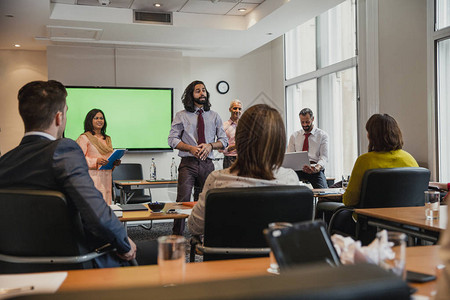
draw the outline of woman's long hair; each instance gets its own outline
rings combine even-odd
[[[248,177],[270,180],[275,179],[273,171],[281,166],[283,161],[286,145],[286,137],[284,125],[281,116],[277,110],[265,104],[258,104],[247,109],[243,114],[239,121],[236,131],[235,140],[236,140],[237,160],[231,167],[230,172],[237,171],[238,175]]]
[[[206,98],[206,102],[203,106],[203,110],[205,111],[209,111],[211,106],[211,104],[209,100],[210,96],[210,95],[205,85],[202,81],[196,80],[192,82],[186,87],[186,88],[182,96],[182,102],[186,111],[193,112],[195,111],[195,107],[193,93],[194,89],[197,84],[201,84],[205,87],[207,94]]]

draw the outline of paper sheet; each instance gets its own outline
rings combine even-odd
[[[176,209],[176,212],[180,214],[185,214],[190,215],[192,211],[192,209]]]
[[[55,293],[59,288],[67,276],[67,272],[54,272],[52,273],[44,273],[22,274],[0,275],[0,299],[5,299],[22,295],[36,294],[49,293]],[[12,288],[22,288],[22,290],[7,291]]]

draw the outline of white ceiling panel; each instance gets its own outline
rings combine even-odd
[[[214,3],[210,1],[198,1],[189,0],[183,7],[180,12],[186,13],[209,14],[220,15],[224,15],[228,13],[237,3],[231,2],[218,2]]]
[[[77,5],[71,0],[0,0],[0,49],[13,50],[15,44],[21,44],[23,50],[45,50],[48,45],[88,46],[95,47],[139,48],[178,51],[184,56],[205,57],[240,57],[279,37],[288,31],[344,1],[342,0],[220,0],[159,0],[164,5],[160,8],[154,8],[152,4],[158,0],[111,0],[111,4],[106,7],[99,5],[97,0],[79,0],[75,3],[91,3],[91,5]],[[133,23],[133,9],[157,12],[173,12],[173,25],[161,25]],[[243,15],[236,12],[242,5],[252,10]],[[127,4],[128,8],[113,7]],[[273,35],[266,35],[269,31]]]

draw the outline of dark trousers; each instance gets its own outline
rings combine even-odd
[[[209,174],[214,170],[214,165],[211,159],[201,160],[194,157],[183,157],[181,160],[178,171],[177,197],[176,202],[189,202],[192,194],[192,190],[194,187],[194,201],[198,201],[199,195],[203,188],[204,183]],[[173,234],[178,235],[183,235],[185,224],[185,219],[174,219]]]
[[[297,174],[299,178],[299,180],[305,180],[309,182],[310,182],[314,189],[315,188],[328,188],[327,182],[324,173],[324,169],[323,169],[317,173],[311,174],[306,173],[302,171],[296,171]]]
[[[223,163],[223,169],[229,168],[236,160],[236,156],[224,156]]]

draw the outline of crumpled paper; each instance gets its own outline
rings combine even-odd
[[[379,232],[376,238],[367,246],[362,247],[360,241],[356,241],[349,237],[344,237],[335,233],[331,238],[331,239],[340,258],[342,264],[369,263],[378,265],[380,261],[395,259],[395,254],[392,249],[393,243],[388,242],[387,230],[384,230]]]

